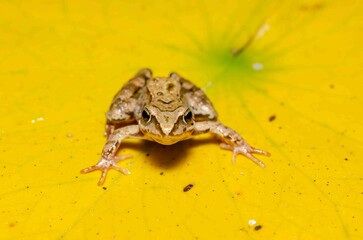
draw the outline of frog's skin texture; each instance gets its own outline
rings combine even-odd
[[[172,73],[167,77],[153,77],[150,69],[141,69],[133,78],[128,81],[116,95],[113,100],[109,110],[106,114],[107,119],[105,135],[107,137],[107,141],[103,149],[101,159],[97,164],[82,170],[81,173],[88,173],[97,170],[101,170],[102,174],[97,185],[101,185],[104,183],[108,170],[115,169],[120,171],[125,174],[129,174],[129,170],[119,167],[116,163],[119,161],[130,157],[129,155],[121,156],[115,156],[123,140],[127,138],[139,138],[160,143],[164,145],[170,145],[193,137],[200,134],[211,133],[219,138],[222,142],[219,146],[233,152],[232,159],[234,163],[238,154],[244,155],[263,168],[265,164],[253,156],[254,153],[269,156],[269,152],[254,148],[247,143],[237,132],[221,123],[217,119],[217,113],[212,104],[202,90],[176,73]]]

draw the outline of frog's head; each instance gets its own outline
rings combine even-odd
[[[139,121],[140,130],[144,133],[145,138],[155,141],[161,144],[168,145],[190,138],[194,129],[194,117],[192,111],[188,108],[181,107],[176,109],[173,111],[163,111],[153,106],[146,106],[142,112],[142,115]]]
[[[154,78],[149,80],[147,84],[147,88],[150,94],[150,99],[145,104],[140,112],[140,114],[138,122],[141,130],[144,134],[145,138],[155,141],[161,144],[168,145],[190,138],[194,130],[194,126],[195,122],[193,113],[186,103],[180,91],[181,87],[180,82],[180,78],[177,74],[172,74],[167,78]]]

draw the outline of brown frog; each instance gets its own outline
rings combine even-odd
[[[88,173],[97,170],[101,170],[102,174],[97,185],[103,185],[108,171],[112,168],[120,171],[125,174],[129,174],[129,170],[119,167],[116,163],[131,156],[127,155],[121,156],[116,156],[117,151],[122,141],[127,138],[139,138],[157,142],[164,145],[170,145],[191,138],[196,135],[210,132],[222,140],[220,147],[233,151],[232,161],[235,162],[236,155],[241,154],[247,157],[263,168],[265,164],[252,155],[254,153],[269,156],[269,152],[254,148],[247,143],[237,132],[221,123],[217,119],[217,114],[212,104],[203,91],[187,80],[183,78],[176,73],[172,73],[167,77],[153,77],[150,69],[141,69],[132,79],[128,81],[116,95],[113,100],[109,110],[106,114],[107,119],[105,135],[107,137],[107,141],[103,149],[101,160],[95,165],[81,170],[81,173]]]

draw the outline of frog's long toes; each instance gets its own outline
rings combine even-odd
[[[107,175],[108,169],[102,169],[101,172],[102,170],[101,176],[98,182],[98,186],[100,186],[104,184],[105,180]]]
[[[113,158],[115,161],[116,162],[120,161],[125,160],[133,157],[132,156],[131,154],[127,154],[125,155],[116,156]]]
[[[93,166],[88,167],[81,170],[80,173],[84,174],[89,173],[100,169],[99,168],[97,165],[93,165]]]
[[[272,155],[268,152],[260,149],[256,149],[252,147],[250,148],[252,148],[251,152],[267,156],[271,156]]]
[[[270,156],[270,154],[269,152],[258,149],[256,149],[248,145],[235,146],[227,144],[228,143],[222,143],[221,142],[220,147],[224,149],[231,150],[233,153],[232,158],[232,162],[235,163],[236,161],[236,156],[239,154],[243,155],[251,160],[258,165],[262,167],[265,167],[265,164],[261,161],[252,155],[252,153],[261,154],[261,155]]]
[[[252,155],[251,153],[247,152],[248,153],[244,153],[242,154],[251,160],[258,165],[264,168],[265,166],[265,164],[261,161]]]
[[[121,156],[117,156],[110,159],[103,158],[95,165],[85,168],[80,171],[80,173],[84,174],[99,170],[102,172],[98,184],[99,186],[103,185],[107,175],[107,173],[110,169],[114,169],[126,175],[130,174],[129,170],[125,168],[122,168],[116,164],[119,161],[130,158],[132,156],[130,155],[123,155]]]
[[[113,165],[112,168],[119,171],[120,172],[126,175],[129,175],[131,172],[126,168],[122,168],[117,165]]]
[[[231,145],[224,143],[220,143],[220,147],[223,149],[229,150],[233,150],[233,147]]]
[[[232,157],[232,163],[235,164],[236,162],[236,158],[238,154],[238,152],[237,154],[234,150],[233,152]]]

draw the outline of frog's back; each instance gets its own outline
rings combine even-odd
[[[113,125],[134,120],[135,118],[134,114],[139,104],[139,99],[145,90],[146,81],[152,77],[151,70],[146,68],[140,70],[133,78],[128,81],[114,97],[111,104],[110,108],[106,114],[107,120],[107,125]]]
[[[181,81],[182,89],[182,94],[186,100],[190,108],[193,113],[196,120],[217,120],[218,115],[211,102],[204,92],[198,87],[196,86],[188,80],[181,78],[180,83]]]

